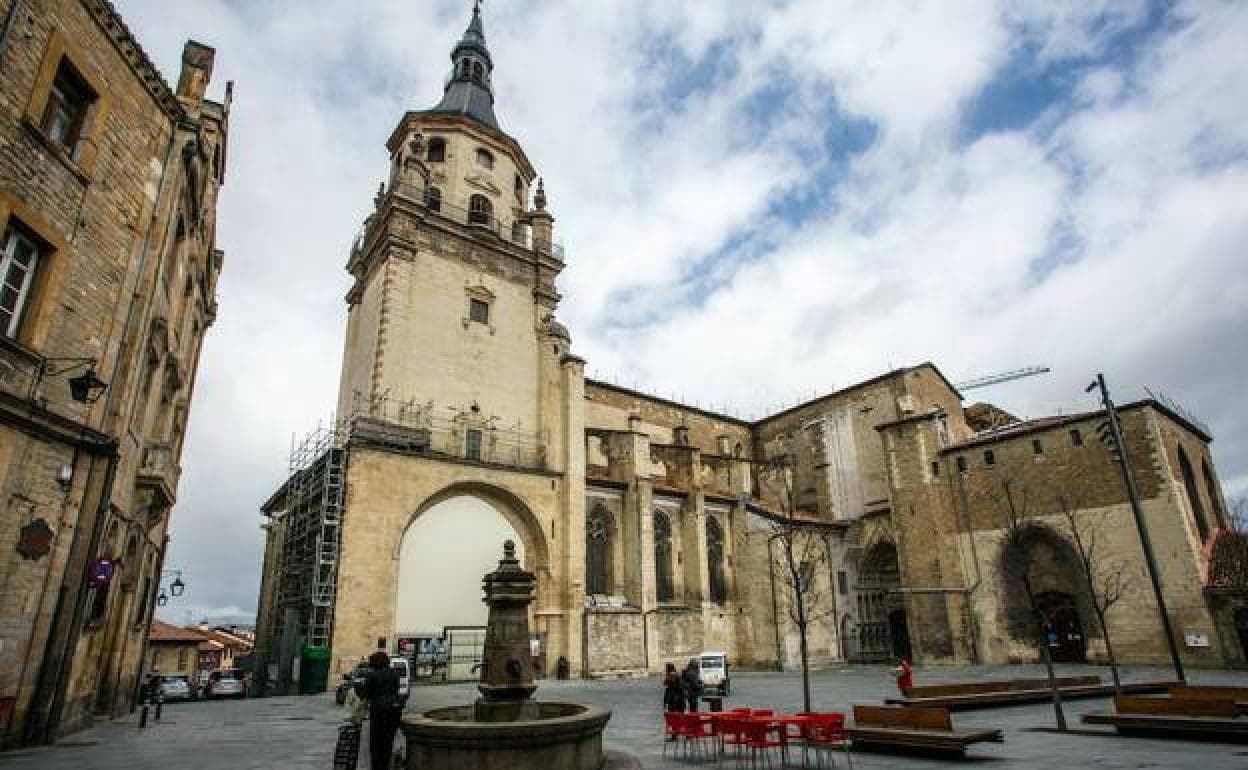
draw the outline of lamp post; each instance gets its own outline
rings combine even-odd
[[[182,596],[186,589],[186,585],[182,578],[182,570],[163,570],[161,573],[161,579],[162,585],[156,601],[157,605],[163,607],[167,605],[169,600],[169,594],[176,598]],[[169,585],[168,594],[163,585],[163,580],[169,576],[174,576],[173,581]]]
[[[1099,390],[1102,404],[1108,416],[1108,433],[1102,433],[1102,439],[1116,458],[1127,493],[1144,554],[1149,576],[1176,676],[1180,682],[1186,683],[1185,675],[1159,579],[1156,559],[1133,477],[1126,455],[1126,449],[1122,438],[1121,427],[1115,407],[1111,399],[1103,374],[1098,373],[1096,380],[1087,386],[1085,393]]]

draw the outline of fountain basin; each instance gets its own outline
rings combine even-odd
[[[611,710],[599,706],[549,701],[528,701],[516,720],[477,721],[477,706],[471,704],[435,709],[403,718],[401,724],[407,747],[407,769],[412,770],[463,770],[467,768],[487,770],[599,770],[603,765],[602,732],[611,715]]]

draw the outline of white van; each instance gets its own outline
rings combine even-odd
[[[700,677],[704,688],[704,692],[712,690],[722,696],[730,695],[730,679],[728,673],[728,661],[725,653],[718,651],[703,651],[699,657]]]

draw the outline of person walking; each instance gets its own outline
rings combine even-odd
[[[698,699],[702,693],[703,687],[700,675],[700,666],[696,658],[689,661],[681,676],[683,692],[688,712],[698,712]]]
[[[663,681],[663,703],[665,711],[674,712],[684,712],[684,696],[681,678],[674,665],[669,662],[666,666]]]
[[[398,672],[391,668],[389,656],[383,651],[379,650],[368,657],[369,669],[362,681],[356,681],[355,688],[357,695],[367,701],[370,724],[369,735],[369,745],[372,770],[390,770],[394,741],[403,708],[399,698],[400,681]]]
[[[896,678],[898,689],[904,697],[908,697],[913,686],[913,670],[910,661],[905,658],[899,660],[899,665],[893,671]]]

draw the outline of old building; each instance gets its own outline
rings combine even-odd
[[[201,667],[200,646],[205,640],[204,636],[195,629],[178,627],[153,618],[149,632],[148,645],[149,654],[146,663],[146,670],[158,672],[165,675],[174,674],[185,674],[192,685],[197,684]]]
[[[182,444],[202,340],[216,313],[215,290],[223,256],[216,246],[216,203],[225,168],[229,105],[205,99],[214,61],[213,48],[188,41],[176,90],[167,85],[110,4],[102,0],[20,3],[0,2],[0,230],[2,237],[0,308],[0,538],[7,544],[0,554],[0,723],[5,746],[49,739],[87,724],[92,715],[124,713],[134,698],[144,659],[153,603],[158,591],[170,513],[176,497]]]
[[[1120,517],[1122,494],[1103,449],[1060,447],[1055,439],[1098,418],[1020,424],[1000,408],[963,411],[962,396],[932,363],[896,370],[760,420],[744,421],[587,378],[556,313],[560,299],[554,283],[568,258],[553,240],[553,209],[532,163],[494,114],[493,61],[478,10],[451,54],[452,69],[440,104],[403,115],[387,143],[391,169],[348,259],[347,330],[336,424],[296,449],[287,481],[264,504],[266,549],[257,623],[257,654],[272,688],[288,689],[301,646],[331,647],[334,670],[342,672],[376,647],[423,649],[433,634],[446,634],[451,661],[473,660],[481,623],[479,580],[504,537],[513,538],[538,583],[533,612],[534,644],[547,671],[563,659],[577,676],[622,676],[654,672],[705,650],[724,650],[738,666],[795,666],[799,655],[793,585],[803,586],[811,658],[816,664],[913,654],[923,661],[1022,661],[1036,651],[1008,626],[1018,603],[988,566],[1000,560],[989,497],[972,493],[1003,473],[961,463],[993,446],[1002,462],[1016,458],[1047,492],[1038,514],[1052,517],[1052,486],[1079,488],[1078,510],[1111,508]],[[1152,401],[1125,408],[1130,447],[1166,557],[1165,581],[1180,627],[1209,643],[1185,650],[1195,663],[1214,663],[1237,656],[1217,637],[1202,588],[1206,559],[1201,536],[1222,527],[1208,435]],[[1113,617],[1122,627],[1121,658],[1159,662],[1165,656],[1148,629],[1149,595],[1135,584]],[[1205,519],[1192,518],[1181,456],[1195,469]],[[1138,567],[1127,528],[1118,527],[1113,552]],[[475,574],[454,572],[461,564],[482,565]],[[1043,457],[1031,454],[1034,440],[1048,447]]]

